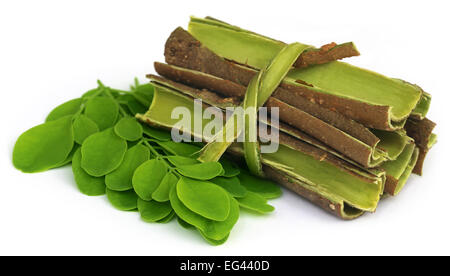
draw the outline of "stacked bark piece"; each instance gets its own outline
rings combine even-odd
[[[374,212],[383,194],[395,195],[399,193],[412,172],[421,174],[425,156],[436,140],[436,135],[432,134],[435,123],[425,118],[432,97],[417,86],[401,80],[391,78],[335,60],[360,55],[352,43],[337,44],[331,43],[319,48],[311,47],[300,55],[293,68],[265,104],[269,108],[277,107],[279,111],[280,149],[275,153],[262,155],[263,168],[266,176],[296,192],[330,212],[345,219],[356,218],[366,211]],[[174,107],[183,106],[193,110],[193,99],[203,99],[204,107],[213,106],[223,109],[240,105],[245,95],[250,80],[273,59],[285,44],[211,18],[202,19],[192,18],[187,31],[178,27],[169,37],[165,46],[165,63],[155,62],[155,70],[160,76],[148,75],[155,87],[155,98],[148,112],[137,117],[148,123],[160,127],[171,128],[177,123],[169,114]],[[242,155],[242,147],[235,143],[227,152],[238,156]],[[192,127],[191,135],[201,137],[206,143],[213,137],[206,137]]]

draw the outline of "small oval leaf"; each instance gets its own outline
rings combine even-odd
[[[162,141],[169,141],[171,140],[171,136],[170,132],[154,128],[144,125],[143,128],[143,133],[149,137]]]
[[[222,157],[219,161],[221,164],[224,170],[222,176],[227,177],[233,177],[239,175],[240,171],[238,167],[232,162],[227,159],[223,158]]]
[[[183,156],[179,156],[173,155],[175,156],[170,155],[172,156],[167,156],[167,160],[175,166],[178,167],[178,166],[191,165],[198,164],[201,162],[194,158],[185,157]]]
[[[125,140],[117,136],[111,128],[104,131],[89,136],[84,142],[81,148],[82,156],[82,168],[88,173],[93,176],[99,177],[107,174],[115,170],[121,163],[127,150],[127,144]]]
[[[143,220],[147,222],[155,222],[165,218],[166,217],[171,213],[173,209],[172,208],[169,202],[164,202],[164,203],[153,201],[155,200],[149,201],[145,201],[139,198],[138,201],[138,209],[142,219]]]
[[[95,122],[88,117],[82,114],[81,114],[75,118],[73,124],[74,137],[75,141],[76,142],[81,145],[87,137],[99,131],[99,129]]]
[[[239,179],[236,177],[216,177],[216,178],[209,180],[213,183],[223,188],[228,192],[234,197],[244,197],[247,193],[247,189],[243,186],[240,183]]]
[[[45,121],[47,122],[59,119],[66,116],[76,114],[79,110],[82,104],[82,100],[81,98],[77,98],[66,102],[58,106],[51,111],[48,115]]]
[[[101,131],[106,129],[112,127],[116,121],[119,113],[119,109],[118,105],[114,99],[107,97],[95,97],[88,100],[85,105],[85,109],[84,114],[95,122]]]
[[[170,200],[172,207],[177,215],[179,217],[187,223],[197,228],[203,232],[207,237],[216,240],[220,240],[226,237],[230,232],[233,227],[237,221],[239,217],[239,206],[236,200],[230,197],[229,198],[230,210],[229,215],[226,220],[222,221],[216,221],[210,220],[198,214],[193,212],[186,207],[177,196],[177,191],[176,187],[170,192]]]
[[[266,213],[274,211],[274,207],[268,204],[267,203],[267,199],[260,195],[256,193],[252,192],[247,192],[246,196],[241,198],[237,198],[239,205],[245,208],[261,213]]]
[[[170,222],[175,216],[175,212],[172,210],[170,214],[165,217],[164,218],[157,221],[155,222],[160,223],[164,223],[162,224]]]
[[[125,191],[133,188],[132,181],[133,175],[135,171],[139,166],[150,158],[150,153],[149,149],[145,145],[138,144],[128,149],[122,162],[118,168],[110,173],[106,175],[105,180],[106,185],[109,189],[117,191]]]
[[[72,150],[74,143],[72,123],[72,116],[67,116],[62,118],[39,125],[32,128],[23,133],[17,140],[13,150],[13,165],[18,169],[24,172],[28,173],[44,171],[59,165],[66,160]]]
[[[242,185],[249,191],[257,193],[267,199],[272,199],[281,196],[282,192],[280,187],[269,180],[257,177],[254,176],[245,171],[241,171],[238,177],[240,181],[241,185]]]
[[[137,203],[138,197],[134,191],[132,189],[127,191],[114,191],[107,188],[106,189],[106,194],[108,199],[113,206],[118,209],[124,211],[129,211],[133,210],[137,208]]]
[[[81,166],[81,150],[79,147],[72,159],[72,169],[74,176],[75,181],[77,186],[81,193],[90,196],[97,196],[105,194],[105,189],[106,189],[104,177],[94,177],[90,175],[84,171]]]
[[[193,157],[197,154],[198,154],[201,149],[202,148],[195,145],[186,143],[179,143],[172,141],[156,141],[156,143],[168,152],[174,155],[179,155],[189,157]]]
[[[200,180],[208,180],[218,176],[222,174],[223,170],[222,165],[218,162],[205,162],[203,163],[195,164],[191,165],[187,165],[177,166],[177,171],[181,174],[188,177]]]
[[[164,176],[164,177],[159,185],[152,195],[152,199],[159,202],[164,202],[169,200],[169,198],[170,190],[175,186],[178,181],[178,179],[173,173],[169,172]]]
[[[120,119],[118,123],[115,125],[114,129],[117,135],[129,141],[135,141],[141,139],[143,136],[143,129],[141,124],[133,117],[126,116],[121,119]]]
[[[140,198],[148,201],[152,199],[152,194],[158,187],[166,174],[167,168],[164,162],[156,159],[152,159],[145,162],[138,167],[135,171],[132,180],[132,184],[134,189]]]
[[[184,205],[192,211],[206,218],[217,221],[223,221],[228,217],[230,209],[229,197],[226,191],[220,187],[211,183],[203,181],[199,181],[183,177],[179,181],[176,186],[178,198],[181,200]]]

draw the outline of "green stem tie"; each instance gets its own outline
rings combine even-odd
[[[260,157],[260,146],[257,138],[257,114],[259,107],[263,106],[267,100],[279,85],[291,68],[294,63],[303,51],[310,47],[299,43],[292,43],[284,47],[274,58],[267,67],[263,69],[252,79],[247,88],[243,103],[244,115],[243,121],[245,124],[244,135],[244,154],[246,162],[251,172],[258,176],[263,176],[262,167]],[[232,132],[234,140],[241,134],[243,127],[241,124],[235,122],[234,112],[230,119],[226,122],[224,127],[215,135],[214,139],[205,146],[202,150],[198,160],[202,162],[214,161],[218,161],[223,154],[233,141],[225,138]],[[256,137],[250,137],[252,134]]]

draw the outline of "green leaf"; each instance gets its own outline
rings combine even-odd
[[[121,163],[127,150],[127,145],[126,141],[115,134],[112,128],[89,136],[84,142],[81,148],[82,156],[82,168],[88,173],[93,176],[97,176],[97,177],[105,175],[115,170]]]
[[[97,94],[101,89],[102,88],[98,87],[93,89],[92,89],[84,93],[82,96],[83,99],[91,97]]]
[[[132,180],[132,184],[134,189],[141,199],[148,201],[152,199],[152,194],[158,187],[166,174],[167,170],[166,164],[162,160],[153,159],[145,162],[138,167],[135,171]]]
[[[119,107],[115,100],[111,98],[107,97],[96,97],[88,100],[86,103],[85,112],[84,110],[85,115],[94,121],[97,125],[101,131],[106,129],[112,127],[116,121],[119,114]]]
[[[114,129],[117,135],[129,141],[135,141],[141,139],[143,136],[143,129],[140,123],[133,117],[124,117],[115,125]]]
[[[228,217],[230,209],[229,197],[226,191],[220,187],[211,183],[203,181],[199,181],[187,178],[181,178],[176,185],[177,191],[177,195],[184,205],[192,211],[206,218],[217,221],[223,221]]]
[[[114,191],[107,188],[106,189],[106,194],[108,199],[113,206],[118,209],[124,211],[130,211],[136,209],[137,207],[138,196],[136,194],[132,189],[127,191]]]
[[[146,107],[140,103],[140,102],[135,99],[130,99],[127,104],[128,107],[133,114],[133,115],[138,114],[142,114],[146,112],[147,111],[147,107]]]
[[[274,207],[268,204],[267,203],[267,199],[262,196],[259,194],[252,192],[247,192],[246,196],[241,198],[237,198],[239,205],[245,208],[261,213],[266,213],[274,211]]]
[[[136,95],[140,100],[144,106],[149,107],[151,104],[153,99],[154,89],[154,88],[152,84],[146,84],[142,85],[139,85],[135,87],[133,91],[133,95]]]
[[[81,114],[75,118],[73,124],[74,137],[75,141],[76,142],[81,145],[87,137],[99,131],[99,129],[96,123],[88,117],[82,114]]]
[[[216,246],[224,244],[228,239],[229,235],[229,234],[224,237],[223,239],[219,240],[212,239],[206,236],[207,235],[200,230],[199,231],[199,232],[204,239],[209,243],[212,245]]]
[[[143,129],[144,134],[152,138],[162,141],[169,141],[171,140],[171,136],[170,132],[169,132],[154,128],[152,128],[144,124]]]
[[[179,143],[171,141],[155,141],[157,144],[170,153],[175,155],[179,155],[188,157],[192,157],[196,155],[201,149],[200,147],[190,144],[186,143]]]
[[[175,166],[177,167],[181,166],[199,164],[200,162],[196,159],[182,156],[178,156],[174,155],[176,156],[167,156],[167,160]]]
[[[188,177],[201,180],[208,180],[218,176],[222,174],[223,170],[222,165],[218,162],[205,162],[203,163],[196,164],[190,165],[185,165],[177,166],[177,171],[181,174]]]
[[[81,193],[90,196],[97,196],[105,194],[105,188],[106,190],[105,181],[105,177],[94,177],[90,175],[84,171],[81,166],[81,148],[78,148],[73,157],[72,162],[72,169],[74,176],[75,181],[77,186]]]
[[[192,225],[188,223],[179,217],[177,217],[177,222],[178,220],[179,225],[186,229],[195,229],[195,226]]]
[[[149,149],[145,146],[141,144],[137,144],[129,149],[126,152],[122,162],[118,168],[110,173],[106,175],[105,180],[106,185],[109,189],[117,191],[125,191],[133,188],[132,184],[132,180],[134,172],[139,166],[150,158],[150,153]]]
[[[169,215],[168,215],[164,218],[155,222],[159,223],[167,223],[171,221],[175,216],[175,212],[172,210]]]
[[[142,219],[143,220],[147,222],[155,222],[165,218],[166,217],[171,213],[173,209],[172,208],[169,202],[162,202],[164,203],[153,201],[155,200],[149,201],[145,201],[139,198],[137,203],[138,209]]]
[[[233,177],[239,175],[240,171],[238,167],[232,162],[225,158],[221,158],[219,161],[221,164],[224,170],[224,172],[222,175],[222,176],[227,177]]]
[[[169,200],[169,198],[170,190],[175,186],[178,181],[178,179],[173,173],[169,172],[164,176],[164,177],[159,185],[152,195],[153,200],[155,200],[159,202],[164,202]]]
[[[192,225],[200,230],[209,238],[216,240],[220,240],[226,237],[230,232],[233,227],[237,221],[239,217],[239,206],[236,200],[230,197],[229,196],[230,204],[230,210],[229,215],[226,220],[222,221],[216,221],[210,220],[200,215],[193,212],[186,207],[180,200],[177,195],[176,187],[173,188],[170,194],[170,201],[173,208],[177,216],[189,224]]]
[[[23,133],[17,140],[13,150],[13,163],[16,168],[24,172],[28,173],[44,171],[54,167],[64,162],[70,153],[74,144],[72,124],[72,116],[67,116],[62,118],[39,125],[32,128]]]
[[[272,199],[281,196],[282,192],[279,186],[273,183],[272,181],[253,176],[248,173],[242,170],[238,177],[240,181],[241,185],[242,185],[249,191],[260,194],[262,196],[267,199]]]
[[[240,183],[239,179],[236,177],[226,178],[228,177],[216,177],[216,178],[209,180],[213,183],[220,186],[228,192],[234,197],[244,197],[247,193],[247,189],[243,186]]]
[[[72,149],[68,156],[66,158],[63,162],[59,164],[52,168],[57,168],[62,167],[66,165],[67,165],[72,162],[73,157],[75,153],[80,147],[79,145],[75,144],[74,144]]]
[[[80,98],[76,98],[62,104],[53,109],[48,115],[45,121],[48,122],[59,119],[66,116],[76,114],[79,110],[82,104],[82,99]]]

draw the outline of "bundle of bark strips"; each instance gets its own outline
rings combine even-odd
[[[264,105],[270,108],[277,107],[279,111],[280,146],[276,153],[260,154],[265,176],[290,189],[326,210],[344,219],[356,218],[365,212],[374,212],[383,195],[398,195],[412,172],[421,175],[425,156],[436,141],[436,135],[431,132],[436,124],[425,117],[430,106],[431,96],[416,85],[397,79],[390,78],[337,60],[360,55],[353,43],[336,44],[330,43],[319,48],[309,47],[299,57],[290,71]],[[188,31],[178,28],[172,32],[165,45],[165,63],[154,62],[155,70],[160,75],[148,75],[155,87],[155,97],[148,113],[137,115],[142,121],[164,128],[172,128],[177,122],[171,118],[171,110],[180,105],[192,110],[194,99],[203,99],[203,108],[214,106],[222,110],[240,105],[245,95],[248,84],[259,71],[269,64],[286,44],[212,18],[191,18]],[[242,146],[235,144],[226,151],[236,156],[243,156]],[[212,137],[202,137],[203,133],[191,131],[191,135],[200,137],[207,143]]]

